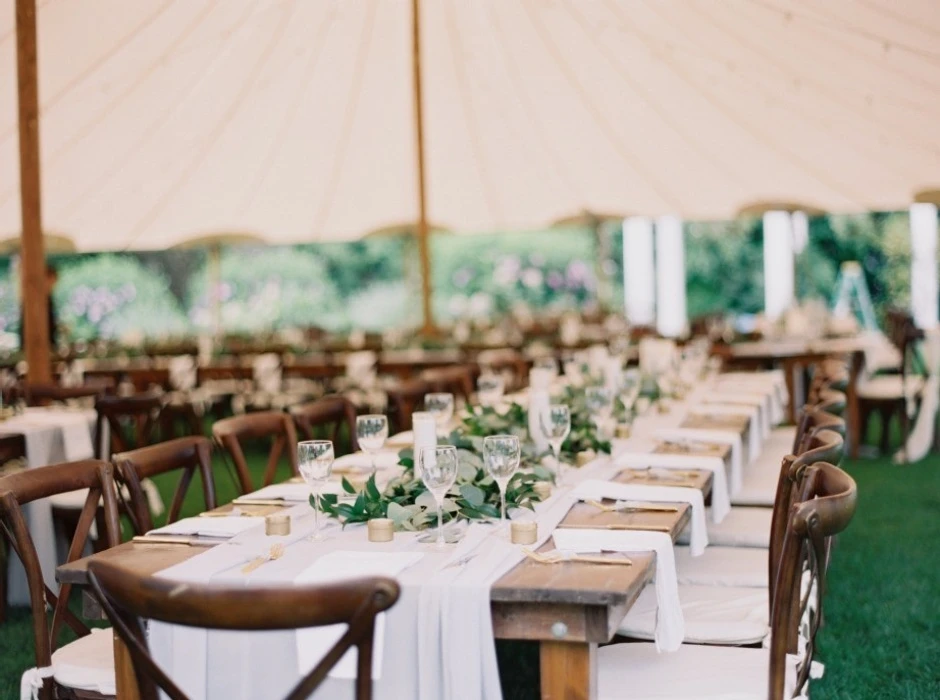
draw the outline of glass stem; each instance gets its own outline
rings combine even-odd
[[[500,489],[501,511],[501,525],[505,527],[506,517],[506,498],[505,489]]]
[[[437,500],[437,517],[438,521],[437,538],[437,545],[441,547],[445,545],[443,529],[442,504],[442,500]]]

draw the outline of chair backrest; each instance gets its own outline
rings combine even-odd
[[[305,440],[313,440],[317,429],[326,429],[327,433],[334,444],[338,456],[343,453],[339,450],[342,436],[342,428],[346,428],[349,436],[351,452],[357,452],[359,448],[356,432],[356,408],[349,400],[344,397],[336,395],[324,397],[318,400],[293,407],[291,413],[300,436]]]
[[[412,429],[412,416],[418,405],[423,399],[424,395],[432,391],[431,385],[421,379],[410,379],[402,382],[396,387],[388,391],[389,416],[394,422],[394,429],[399,432]]]
[[[807,467],[814,463],[823,461],[838,464],[844,455],[844,438],[837,432],[830,430],[819,430],[805,442],[803,450],[797,455],[788,455],[783,458],[776,491],[772,515],[768,562],[771,602],[785,534],[790,507],[798,499]]]
[[[208,438],[199,437],[184,437],[122,453],[115,454],[112,459],[116,467],[118,479],[127,487],[131,500],[127,511],[138,534],[142,534],[154,528],[147,497],[141,482],[154,476],[174,471],[182,471],[167,514],[167,523],[175,522],[179,517],[184,499],[195,472],[199,471],[206,511],[216,508],[216,498],[211,458],[212,444]]]
[[[157,700],[159,687],[173,700],[185,700],[186,696],[151,657],[141,619],[158,620],[174,624],[222,630],[286,630],[346,623],[349,627],[311,672],[302,678],[288,696],[288,700],[307,698],[348,650],[355,647],[358,651],[355,698],[363,700],[371,699],[371,674],[375,617],[389,608],[399,599],[399,585],[388,578],[366,578],[334,584],[298,587],[254,587],[187,584],[148,576],[140,576],[126,569],[101,561],[89,563],[89,580],[115,630],[129,650],[142,700]]]
[[[28,406],[42,406],[57,403],[63,403],[70,400],[89,399],[97,399],[107,394],[111,388],[106,382],[96,382],[80,386],[66,387],[55,384],[27,383],[24,389],[25,400]]]
[[[109,428],[110,437],[109,442],[111,455],[146,446],[153,443],[163,403],[162,397],[152,394],[140,394],[132,396],[102,396],[97,399],[95,407],[97,413],[95,447],[99,458],[106,456],[99,453],[102,449],[102,437],[105,425]]]
[[[456,397],[468,402],[471,400],[475,388],[473,367],[468,365],[453,365],[424,370],[421,374],[421,378],[430,385],[431,391],[452,393]]]
[[[846,528],[854,515],[857,502],[857,491],[855,481],[839,468],[827,463],[820,462],[808,466],[799,498],[787,511],[787,523],[773,597],[771,624],[769,694],[770,700],[783,700],[788,689],[790,697],[805,696],[815,645],[815,638],[822,615],[822,601],[825,588],[831,539]],[[788,654],[796,654],[798,659],[793,687],[787,689]]]
[[[120,534],[112,467],[109,463],[96,460],[86,460],[20,471],[0,478],[0,534],[21,560],[26,573],[33,623],[36,664],[39,669],[51,664],[51,654],[58,646],[58,637],[64,623],[81,637],[88,634],[89,628],[68,610],[68,602],[71,586],[64,583],[57,594],[46,585],[36,548],[30,532],[23,506],[43,498],[82,489],[89,489],[67,556],[67,563],[83,556],[91,526],[99,512],[100,502],[99,535],[109,547],[120,543]],[[52,698],[52,679],[44,679],[43,698]],[[47,604],[52,610],[51,622],[46,616]]]
[[[292,418],[286,413],[275,411],[266,411],[246,414],[221,420],[212,425],[213,437],[232,461],[243,493],[250,493],[254,488],[243,447],[243,441],[257,439],[271,439],[272,443],[264,476],[263,485],[269,485],[273,482],[280,457],[285,451],[293,475],[299,474],[296,450],[297,446],[297,436]]]

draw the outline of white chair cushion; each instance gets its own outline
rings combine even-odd
[[[733,507],[720,523],[715,523],[709,518],[707,522],[708,539],[710,544],[716,546],[768,548],[773,510],[765,507]],[[688,545],[689,541],[690,530],[686,527],[677,539],[677,544]]]
[[[886,400],[895,398],[914,397],[922,391],[924,380],[919,376],[909,376],[903,386],[901,375],[885,375],[872,377],[859,382],[857,390],[857,397],[865,399],[879,399]]]
[[[759,644],[769,633],[768,591],[756,588],[697,586],[679,585],[679,596],[685,624],[685,643],[729,645]],[[652,640],[656,624],[657,604],[654,584],[650,584],[642,592],[618,628],[620,634],[634,638]]]
[[[709,546],[699,557],[692,557],[688,547],[678,546],[674,548],[677,570],[677,579],[680,584],[714,586],[761,588],[765,590],[769,588],[768,559],[769,555],[767,549]]]
[[[80,638],[56,650],[51,657],[54,679],[58,684],[70,688],[94,691],[104,695],[116,695],[116,688],[112,630],[108,629],[94,629],[91,634]]]
[[[742,487],[736,492],[732,494],[731,501],[733,506],[758,506],[773,507],[779,479],[780,470],[778,465],[777,470],[765,469],[749,469],[745,471]]]
[[[769,674],[769,651],[764,649],[687,645],[672,653],[658,653],[653,644],[645,643],[607,645],[598,650],[598,697],[602,700],[626,699],[637,700],[766,700],[768,694]],[[794,666],[788,667],[791,679]]]

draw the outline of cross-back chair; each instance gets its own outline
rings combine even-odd
[[[202,485],[203,499],[207,511],[216,508],[216,496],[211,457],[212,442],[204,436],[179,438],[115,455],[112,460],[116,467],[118,480],[126,487],[130,502],[124,509],[138,534],[144,534],[153,528],[153,520],[143,480],[159,475],[177,471],[181,472],[167,515],[166,523],[175,522],[179,517],[183,502],[194,476],[198,470]]]
[[[21,471],[26,467],[26,453],[25,438],[23,434],[0,435],[0,477]],[[8,555],[4,538],[0,537],[0,623],[6,618]]]
[[[139,576],[133,572],[105,562],[92,562],[89,566],[90,583],[116,632],[128,648],[142,700],[157,700],[161,689],[171,700],[186,700],[186,696],[150,655],[142,618],[201,628],[232,630],[288,630],[345,623],[349,628],[313,669],[301,679],[289,694],[286,700],[300,700],[309,697],[349,649],[356,648],[358,652],[355,699],[368,700],[372,697],[371,674],[375,619],[378,614],[392,607],[399,597],[399,586],[394,580],[386,578],[366,578],[334,584],[297,587],[256,587],[183,584],[150,576]]]
[[[154,394],[140,394],[132,396],[102,396],[97,399],[95,407],[97,414],[95,441],[96,457],[106,458],[113,454],[139,448],[154,443],[163,403],[162,397]],[[107,425],[109,435],[109,454],[103,454],[102,436]]]
[[[244,442],[250,440],[268,439],[272,441],[263,479],[263,486],[270,485],[273,481],[281,455],[285,452],[293,475],[299,474],[296,450],[297,446],[297,437],[293,419],[286,413],[275,411],[250,413],[221,420],[213,425],[213,436],[216,442],[231,459],[242,493],[249,493],[254,489],[243,446]]]
[[[754,648],[683,645],[673,653],[659,653],[653,643],[614,644],[598,650],[598,696],[606,699],[645,697],[695,698],[706,697],[749,697],[776,700],[805,697],[819,623],[828,563],[829,541],[847,527],[856,510],[857,488],[851,477],[833,465],[822,462],[808,465],[806,478],[797,501],[786,511],[786,525],[771,616],[771,639],[769,648]]]
[[[333,442],[337,456],[345,453],[340,447],[344,427],[349,435],[350,452],[357,452],[359,448],[356,432],[356,408],[349,400],[342,396],[325,396],[315,401],[292,407],[290,412],[301,438],[305,440],[313,440],[316,434],[325,432]]]
[[[96,381],[80,386],[67,387],[56,384],[34,383],[26,383],[24,390],[25,401],[28,406],[44,406],[57,403],[64,403],[71,400],[94,399],[107,395],[113,388],[113,384],[106,381]]]
[[[52,572],[44,572],[22,507],[37,500],[64,493],[87,489],[87,493],[69,549],[66,562],[71,562],[83,556],[92,523],[98,521],[99,539],[104,538],[108,547],[118,544],[120,536],[112,464],[97,460],[86,460],[26,470],[0,478],[0,532],[10,548],[17,554],[25,570],[29,590],[35,647],[36,668],[27,671],[24,679],[26,687],[36,690],[43,700],[52,700],[56,697],[98,697],[115,693],[111,636],[107,633],[90,634],[91,630],[67,608],[71,585],[63,584],[57,593],[44,582],[52,580]],[[80,637],[77,641],[59,647],[59,640],[64,624]],[[52,611],[51,619],[47,619],[47,605]]]
[[[390,418],[394,423],[394,428],[396,432],[406,431],[412,429],[412,415],[423,400],[424,395],[434,390],[432,386],[422,379],[410,379],[402,382],[394,388],[388,391],[388,402]]]

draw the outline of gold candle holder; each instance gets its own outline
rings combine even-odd
[[[593,450],[587,450],[576,453],[576,463],[578,467],[582,467],[594,459],[596,455]]]
[[[273,514],[265,517],[265,533],[269,536],[285,536],[290,534],[291,530],[291,526],[289,516],[282,514]]]
[[[657,403],[657,409],[660,414],[665,414],[670,412],[671,408],[671,403],[669,399],[660,399]]]
[[[629,424],[619,424],[616,429],[616,437],[620,439],[627,439],[631,437],[632,433],[632,426]]]
[[[552,490],[552,484],[548,481],[537,481],[532,486],[533,490],[539,497],[543,501],[547,500],[551,496]]]
[[[393,540],[394,536],[394,521],[387,518],[376,518],[368,521],[367,525],[368,535],[368,540],[372,542],[388,542]]]
[[[537,540],[538,532],[537,522],[533,521],[515,521],[511,523],[511,542],[515,544],[528,545],[534,544]]]

